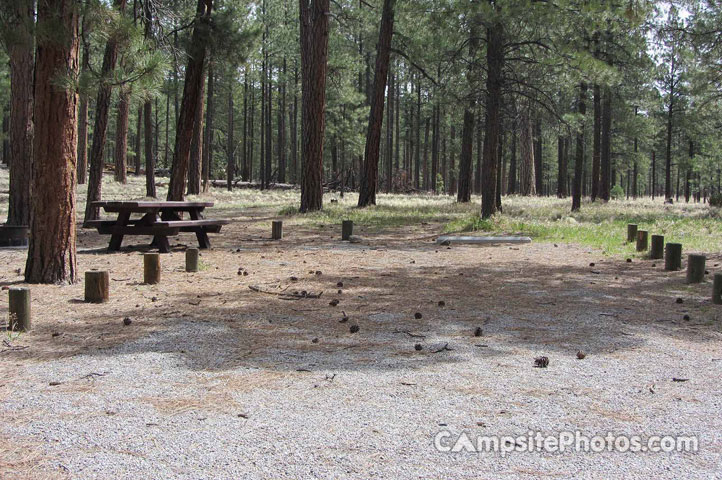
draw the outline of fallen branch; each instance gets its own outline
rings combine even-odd
[[[401,333],[408,335],[409,337],[416,338],[426,338],[426,336],[421,334],[416,334],[409,331],[404,330],[404,331],[397,330],[392,333],[398,334],[402,334]]]
[[[283,299],[302,299],[306,298],[315,299],[321,298],[323,292],[316,294],[307,291],[295,292],[288,293],[284,290],[277,292],[266,290],[258,286],[252,285],[248,287],[253,291],[259,293],[278,296]]]
[[[440,353],[446,351],[453,351],[453,349],[448,347],[448,343],[446,343],[443,347],[437,350],[431,352],[434,353]]]

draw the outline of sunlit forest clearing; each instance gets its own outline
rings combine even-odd
[[[716,478],[721,476],[722,254],[722,7],[714,1],[493,0],[0,0],[0,218],[0,470],[0,479],[359,479]]]

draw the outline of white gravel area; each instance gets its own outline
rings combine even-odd
[[[520,249],[459,247],[448,252],[391,245],[376,251],[345,247],[332,251],[312,267],[346,279],[346,295],[353,295],[358,308],[343,304],[329,314],[325,294],[322,308],[310,307],[310,301],[289,301],[252,293],[244,286],[220,290],[215,283],[187,288],[226,296],[210,297],[207,310],[187,314],[147,311],[124,328],[113,304],[106,312],[125,337],[99,332],[113,341],[102,347],[56,352],[47,340],[52,330],[52,308],[37,312],[39,332],[9,342],[29,349],[0,353],[0,443],[2,478],[177,479],[636,479],[722,478],[722,337],[717,310],[696,291],[635,264],[605,258],[591,274],[586,265],[600,255],[577,247],[525,246]],[[579,430],[583,435],[693,435],[699,439],[698,453],[575,452],[445,453],[433,448],[436,433],[509,436]],[[301,257],[315,252],[303,246],[275,254],[244,252],[244,268],[272,269],[269,275],[284,278]],[[353,291],[354,279],[394,286],[392,300],[369,295],[369,286]],[[238,264],[231,249],[205,258],[234,274]],[[225,298],[256,301],[245,308],[228,307]],[[547,355],[549,368],[534,368],[534,358]],[[77,314],[92,331],[92,319],[78,306]],[[133,283],[140,301],[152,294]],[[443,269],[443,274],[429,279],[424,269]],[[683,307],[674,303],[675,291],[686,299]],[[359,323],[360,333],[348,334],[348,325]],[[353,317],[340,325],[341,308]],[[412,318],[415,310],[425,313],[423,322]],[[681,320],[682,311],[691,312],[693,321]],[[622,270],[628,283],[614,283]],[[475,325],[483,327],[483,336],[473,336]],[[576,350],[586,351],[586,359],[577,359]],[[101,255],[86,262],[107,261]]]

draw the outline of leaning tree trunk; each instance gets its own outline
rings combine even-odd
[[[72,77],[78,73],[78,6],[75,0],[45,0],[38,3],[37,20],[37,29],[44,32],[55,31],[54,36],[44,35],[38,38],[35,75],[34,108],[35,133],[33,150],[35,162],[32,177],[33,202],[30,229],[30,241],[25,272],[25,281],[31,283],[46,283],[75,282],[77,278],[76,251],[76,230],[75,197],[77,166],[76,148],[77,138],[77,95],[73,87],[56,82],[59,71]]]
[[[504,33],[503,24],[497,20],[488,27],[487,34],[487,63],[488,67],[487,82],[487,88],[485,137],[482,167],[483,171],[482,180],[482,218],[490,218],[497,210],[496,188],[497,184],[497,162],[501,122],[501,99],[503,87],[504,41]]]
[[[111,36],[106,45],[101,72],[101,78],[96,101],[94,130],[90,158],[90,169],[85,216],[85,221],[97,220],[99,216],[99,208],[92,203],[101,199],[102,181],[104,166],[104,160],[103,156],[106,138],[109,111],[112,92],[112,73],[116,65],[118,53],[117,39]],[[122,13],[125,8],[126,0],[114,0],[114,6]]]
[[[584,128],[582,124],[577,132],[576,139],[576,147],[574,173],[574,178],[572,188],[572,212],[578,211],[581,207],[582,185],[582,179],[584,159]],[[585,99],[587,92],[587,86],[585,82],[581,82],[579,87],[578,110],[579,115],[584,118],[586,111],[586,106]]]
[[[536,195],[534,149],[531,118],[528,104],[522,106],[520,121],[520,130],[519,141],[521,158],[520,167],[520,194],[524,196]]]
[[[206,52],[211,30],[211,15],[213,0],[198,0],[195,25],[191,39],[183,93],[176,131],[176,136],[171,175],[167,200],[183,200],[185,185],[188,172],[191,150],[192,135],[200,96],[201,98],[204,75],[204,67]]]
[[[322,209],[323,193],[322,182],[326,95],[326,77],[328,50],[329,12],[329,0],[300,0],[300,16],[302,79],[302,153],[301,212],[315,211]]]
[[[130,90],[124,89],[120,92],[117,110],[115,147],[114,154],[115,170],[114,174],[115,181],[125,184],[127,181],[127,164],[126,162],[128,141],[129,109],[130,97]]]
[[[379,36],[378,49],[376,60],[374,83],[364,157],[361,179],[358,206],[363,207],[376,204],[376,194],[378,187],[378,177],[381,133],[384,109],[384,96],[388,75],[394,20],[394,8],[395,0],[384,0]]]
[[[34,37],[33,32],[34,0],[15,0],[11,7],[5,6],[6,14],[12,19],[7,28],[12,28],[12,33],[6,33],[6,44],[8,49],[11,81],[10,138],[10,176],[9,199],[7,224],[28,226],[30,221],[30,198],[33,161],[32,153],[33,137],[33,71],[34,67],[33,50]]]

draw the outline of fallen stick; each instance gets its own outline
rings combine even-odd
[[[252,285],[248,288],[255,292],[264,294],[273,295],[288,299],[290,298],[297,299],[309,298],[313,299],[317,299],[322,296],[323,292],[316,294],[304,291],[298,293],[294,292],[290,293],[286,293],[285,289],[279,292],[276,292],[265,290],[260,287]]]
[[[421,334],[415,334],[409,331],[403,331],[397,330],[392,333],[398,334],[402,334],[401,333],[408,335],[409,337],[416,338],[426,338],[426,336]]]

